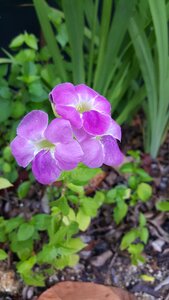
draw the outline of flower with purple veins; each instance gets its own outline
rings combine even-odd
[[[95,91],[84,84],[80,84],[75,86],[70,83],[63,83],[58,85],[51,91],[50,95],[50,99],[54,108],[54,109],[57,114],[65,119],[69,120],[72,125],[73,126],[79,129],[83,127],[86,132],[90,134],[97,135],[103,134],[109,127],[111,122],[111,118],[110,114],[111,112],[111,108],[110,104],[107,99],[102,96]]]
[[[60,175],[62,170],[70,170],[76,167],[81,160],[83,155],[83,152],[78,142],[73,139],[73,132],[69,121],[62,119],[54,119],[48,126],[48,116],[45,112],[38,110],[34,110],[26,115],[22,120],[17,129],[17,135],[11,143],[11,147],[12,153],[15,158],[17,162],[20,166],[25,167],[30,163],[32,163],[32,170],[35,177],[40,183],[45,184],[49,184],[55,181]]]
[[[121,129],[119,125],[112,119],[109,127],[105,133],[101,135],[94,136],[89,134],[85,132],[83,128],[80,129],[74,128],[74,133],[76,138],[80,144],[84,154],[82,158],[82,162],[86,165],[91,168],[95,168],[100,167],[104,164],[108,165],[109,166],[117,166],[121,164],[124,158],[124,156],[120,150],[118,145],[117,140],[121,141]]]

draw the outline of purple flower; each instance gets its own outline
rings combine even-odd
[[[101,167],[104,163],[105,164],[109,166],[117,166],[121,164],[124,158],[123,154],[120,150],[116,139],[121,140],[121,129],[119,125],[112,119],[109,127],[107,131],[102,135],[93,136],[85,132],[83,128],[80,129],[74,128],[74,133],[76,138],[79,142],[84,153],[82,160],[82,162],[86,165],[91,168]]]
[[[32,170],[35,177],[40,183],[45,184],[49,184],[55,181],[60,175],[62,170],[70,170],[76,167],[81,160],[83,155],[83,152],[78,142],[73,139],[73,132],[69,121],[62,119],[54,119],[48,126],[48,116],[45,112],[38,110],[34,110],[26,115],[23,119],[19,125],[17,129],[17,135],[11,143],[12,154],[15,158],[17,162],[20,166],[25,167],[30,163],[32,163]]]
[[[64,83],[58,85],[51,91],[50,96],[51,101],[57,114],[66,119],[70,121],[73,126],[79,129],[83,126],[85,131],[90,134],[97,135],[104,134],[108,129],[110,125],[111,121],[110,112],[111,114],[111,108],[110,104],[107,99],[100,95],[95,91],[84,84],[80,84],[75,86],[70,83]]]

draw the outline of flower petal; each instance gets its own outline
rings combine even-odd
[[[110,135],[116,139],[119,139],[117,140],[121,141],[121,127],[112,119],[111,118],[111,123],[105,135]]]
[[[71,141],[72,141],[73,137],[73,132],[69,121],[68,120],[60,119],[54,119],[48,126],[44,134],[47,140],[48,140],[53,143],[61,142],[62,143],[67,143]]]
[[[11,143],[10,145],[12,153],[16,160],[19,166],[25,167],[33,160],[34,156],[35,146],[34,148],[34,144],[27,140],[22,137],[17,136]]]
[[[92,135],[89,135],[83,128],[83,127],[79,129],[78,129],[74,127],[72,127],[73,131],[73,133],[78,142],[81,142],[85,140],[86,139],[88,139],[92,137]]]
[[[96,168],[102,166],[104,158],[103,149],[102,150],[102,145],[99,140],[93,139],[88,139],[81,143],[81,146],[84,153],[84,155],[82,159],[82,162],[86,165],[91,168]]]
[[[117,166],[121,164],[124,158],[124,156],[120,150],[116,140],[113,137],[109,136],[103,136],[101,140],[102,143],[104,148],[104,164],[105,164],[109,166]]]
[[[84,84],[80,84],[76,86],[75,85],[75,90],[78,96],[79,100],[79,102],[92,102],[93,104],[94,98],[98,96],[98,93],[96,91],[89,87]]]
[[[110,116],[103,114],[100,113],[96,111],[92,110],[91,111],[85,112],[83,114],[83,126],[86,132],[90,134],[97,135],[101,135],[105,133],[109,127],[110,126],[111,118]]]
[[[61,143],[57,145],[55,152],[55,157],[58,161],[58,163],[59,167],[63,170],[70,170],[76,167],[79,162],[81,161],[83,154],[83,152],[78,142],[73,140],[71,143],[63,144]]]
[[[56,160],[54,159],[49,151],[41,150],[35,157],[32,164],[32,171],[37,181],[38,181],[42,184],[50,184],[56,181],[59,176],[60,176],[61,172],[61,171],[58,166]]]
[[[68,106],[67,106],[60,105],[56,106],[56,112],[65,119],[70,121],[71,124],[76,127],[79,128],[82,126],[82,121],[80,115],[76,110],[75,108]]]
[[[111,107],[110,103],[105,97],[98,95],[94,100],[94,106],[93,106],[94,108],[93,109],[102,113],[109,114],[111,114]]]
[[[22,120],[19,125],[17,129],[17,134],[20,136],[29,140],[37,141],[42,138],[44,132],[47,127],[48,123],[48,114],[40,110],[33,110],[33,111],[27,114]]]
[[[78,98],[75,89],[74,85],[70,83],[64,83],[57,85],[51,92],[49,96],[52,102],[59,105],[71,105],[73,106],[77,104],[78,102]]]

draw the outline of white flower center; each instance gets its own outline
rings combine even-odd
[[[76,108],[79,113],[81,113],[86,112],[91,110],[92,108],[91,104],[88,102],[80,102],[80,103],[76,105]]]

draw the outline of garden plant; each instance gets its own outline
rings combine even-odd
[[[111,286],[124,287],[142,299],[168,299],[168,260],[169,238],[168,234],[169,198],[169,138],[168,134],[169,116],[169,41],[168,34],[169,0],[61,0],[57,1],[33,0],[30,1],[39,24],[40,34],[36,36],[26,30],[13,37],[8,47],[2,50],[4,54],[0,59],[0,297],[27,300],[38,296],[47,288],[60,281],[87,281]],[[11,285],[7,279],[13,277]]]

